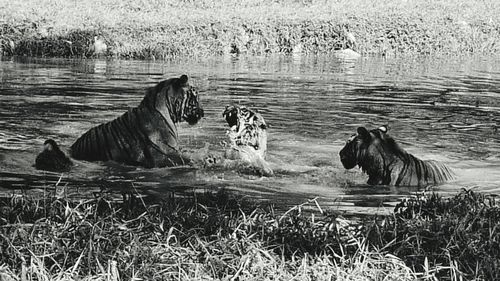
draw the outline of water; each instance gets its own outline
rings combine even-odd
[[[419,190],[415,188],[371,187],[366,185],[367,176],[356,170],[347,171],[342,168],[338,155],[347,138],[360,126],[372,128],[388,123],[391,135],[406,149],[421,158],[441,160],[452,167],[459,176],[456,181],[432,188],[445,196],[453,195],[462,188],[473,188],[478,191],[500,194],[500,59],[491,57],[394,59],[390,60],[368,58],[353,62],[340,61],[332,57],[228,57],[198,60],[177,60],[168,62],[28,59],[1,60],[0,68],[0,193],[7,194],[29,190],[35,192],[54,192],[55,186],[71,195],[88,196],[104,188],[114,190],[136,189],[143,193],[161,196],[180,190],[214,190],[223,188],[285,207],[315,198],[321,207],[354,213],[388,212],[398,199]],[[213,152],[221,152],[220,142],[225,140],[226,125],[221,115],[225,105],[235,103],[258,109],[269,125],[268,159],[276,174],[273,178],[263,178],[240,171],[183,167],[168,169],[145,169],[110,163],[91,163],[78,160],[72,172],[63,175],[34,170],[33,163],[46,138],[54,138],[65,151],[87,129],[118,116],[141,101],[145,89],[166,78],[178,76],[187,73],[201,93],[206,117],[196,126],[179,125],[180,141],[183,148],[196,155],[203,154],[204,149]]]

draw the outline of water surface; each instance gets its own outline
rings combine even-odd
[[[500,194],[500,59],[489,57],[394,59],[365,58],[355,62],[348,62],[326,57],[222,57],[199,60],[175,60],[166,62],[44,59],[3,59],[0,64],[0,193],[7,194],[29,189],[51,193],[56,184],[82,196],[90,196],[101,189],[136,189],[147,194],[166,195],[174,190],[211,190],[225,188],[259,200],[267,200],[282,206],[302,203],[314,197],[325,208],[355,212],[387,212],[398,199],[419,190],[415,188],[371,187],[365,184],[367,177],[356,169],[349,171],[343,169],[338,156],[339,151],[358,126],[373,128],[386,124],[390,126],[390,133],[404,148],[421,158],[440,160],[451,166],[459,176],[456,181],[432,188],[445,196],[452,195],[462,188]],[[182,167],[167,169],[144,169],[112,163],[91,163],[78,160],[72,172],[61,175],[34,170],[33,163],[46,138],[54,138],[65,151],[88,128],[113,119],[140,102],[147,88],[166,78],[188,74],[201,93],[206,117],[195,126],[179,125],[180,143],[184,149],[196,155],[223,151],[219,143],[225,139],[226,125],[221,115],[225,105],[235,103],[258,109],[269,125],[268,159],[276,173],[275,177],[267,178],[232,170]]]

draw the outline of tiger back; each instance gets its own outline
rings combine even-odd
[[[393,165],[391,172],[391,180],[390,185],[399,186],[417,186],[422,187],[435,184],[443,183],[455,179],[455,175],[449,167],[440,162],[433,160],[422,160],[410,154],[407,154],[409,159],[401,162],[401,165]]]

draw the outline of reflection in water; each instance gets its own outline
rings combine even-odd
[[[387,211],[396,199],[416,191],[415,189],[365,186],[366,176],[359,171],[344,171],[337,154],[344,142],[359,126],[376,127],[389,123],[392,136],[406,149],[420,158],[444,161],[459,172],[459,180],[434,188],[447,196],[462,187],[474,187],[481,191],[499,193],[500,173],[500,67],[499,61],[491,58],[465,58],[457,60],[431,58],[418,61],[366,59],[355,62],[341,62],[331,57],[245,57],[237,58],[227,57],[193,61],[176,60],[162,63],[137,61],[67,60],[20,59],[0,62],[0,192],[24,189],[48,190],[56,185],[65,186],[83,196],[104,188],[120,190],[133,189],[157,195],[164,195],[173,190],[226,188],[283,205],[302,203],[308,198],[318,197],[319,204],[353,212]],[[198,168],[146,169],[109,163],[92,163],[77,161],[73,171],[62,176],[35,170],[32,165],[45,140],[49,138],[57,140],[66,149],[84,132],[96,125],[119,116],[130,107],[136,106],[143,97],[145,89],[168,77],[175,77],[185,73],[190,75],[202,94],[201,101],[206,111],[204,120],[193,128],[181,123],[179,130],[181,146],[194,155],[202,153],[207,144],[211,152],[223,152],[219,143],[225,139],[225,125],[221,114],[226,104],[241,104],[258,109],[269,124],[268,156],[276,177],[262,178],[239,171]]]

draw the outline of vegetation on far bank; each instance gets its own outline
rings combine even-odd
[[[274,1],[254,0],[245,1],[183,0],[110,0],[71,1],[65,0],[36,0],[18,1],[0,0],[0,45],[2,54],[56,57],[91,57],[95,55],[95,48],[104,55],[123,58],[158,59],[180,56],[200,56],[236,53],[263,54],[272,53],[298,54],[327,53],[349,47],[364,55],[423,54],[436,54],[497,53],[500,49],[500,2],[495,0],[442,0],[394,1],[344,0],[331,1],[309,0],[278,0]],[[352,36],[357,40],[353,45]]]
[[[93,199],[76,201],[54,196],[38,199],[16,196],[0,200],[0,280],[241,280],[490,280],[498,280],[500,274],[499,225],[500,209],[495,197],[464,190],[452,198],[444,199],[433,194],[415,197],[401,202],[396,208],[393,216],[373,218],[353,221],[323,210],[313,202],[309,202],[317,211],[313,212],[301,205],[284,212],[277,212],[270,206],[263,206],[223,192],[174,197],[161,201],[129,195],[118,202],[104,194]]]

